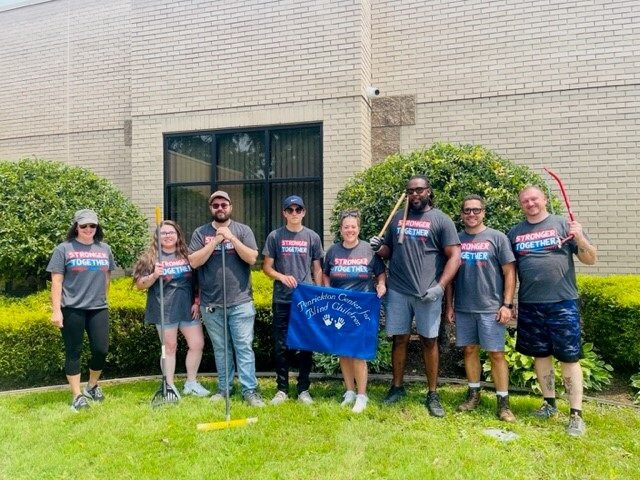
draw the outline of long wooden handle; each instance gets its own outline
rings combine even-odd
[[[409,205],[409,198],[407,197],[404,210],[402,224],[400,234],[398,240],[398,244],[402,244],[404,240],[405,236],[405,228],[408,215]]]
[[[396,203],[393,209],[389,215],[378,236],[382,237],[383,236],[391,221],[393,217],[399,208],[406,196],[406,192],[403,192],[402,194]]]

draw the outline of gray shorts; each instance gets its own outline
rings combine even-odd
[[[505,348],[505,339],[506,325],[499,323],[496,319],[496,313],[472,313],[455,311],[456,325],[456,345],[460,347],[470,345],[480,345],[484,350],[492,352],[502,352]]]
[[[386,332],[388,336],[410,334],[411,330],[412,322],[415,316],[416,329],[418,334],[427,338],[438,338],[442,307],[442,296],[434,302],[424,301],[414,296],[402,294],[390,289],[387,291],[386,308]]]
[[[198,326],[201,326],[201,320],[199,319],[194,320],[193,318],[188,320],[180,320],[177,322],[168,323],[170,322],[165,321],[164,328],[165,330],[182,328],[186,328]],[[156,326],[157,330],[160,331],[160,325],[159,322]]]

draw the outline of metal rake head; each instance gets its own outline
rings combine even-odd
[[[164,405],[171,404],[179,402],[180,398],[178,394],[172,387],[167,384],[163,382],[160,388],[155,393],[152,399],[151,403],[152,407],[158,407]]]

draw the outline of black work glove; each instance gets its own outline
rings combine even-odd
[[[374,252],[378,252],[383,244],[384,244],[384,240],[383,237],[377,236],[372,236],[369,242],[371,247]]]

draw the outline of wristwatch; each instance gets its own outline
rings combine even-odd
[[[514,308],[514,304],[512,303],[504,303],[501,305],[509,309],[513,309]]]

